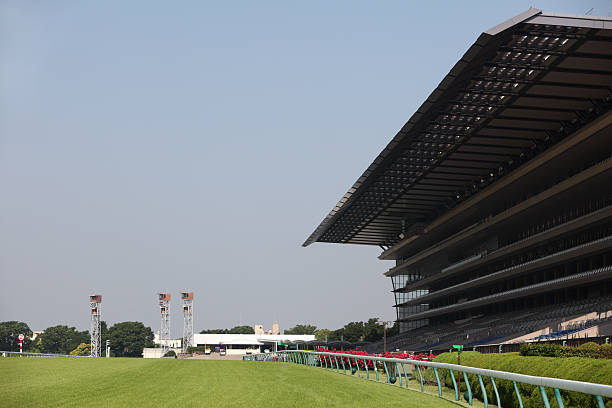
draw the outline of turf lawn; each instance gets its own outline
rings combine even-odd
[[[338,374],[318,368],[263,362],[142,359],[36,358],[0,358],[0,407],[36,407],[47,406],[80,407],[116,406],[123,407],[149,406],[164,407],[180,406],[233,407],[397,407],[407,408],[452,407],[456,405],[442,399],[418,392]]]

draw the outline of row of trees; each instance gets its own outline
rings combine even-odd
[[[254,334],[254,328],[250,326],[236,326],[230,329],[206,329],[201,331],[200,334]]]
[[[315,335],[316,339],[323,341],[325,340],[332,341],[342,340],[352,342],[374,342],[382,340],[384,335],[384,327],[378,318],[371,318],[364,322],[352,322],[348,323],[343,327],[335,330],[323,329],[319,329],[315,326],[310,324],[299,324],[292,328],[284,330],[284,334],[291,335]],[[254,334],[254,329],[250,326],[237,326],[230,329],[214,329],[202,330],[200,334]],[[391,336],[399,333],[399,328],[396,321],[393,326],[387,328],[387,336]]]
[[[315,325],[303,324],[297,325],[290,329],[284,330],[284,334],[314,334],[317,340],[337,341],[342,340],[354,343],[357,342],[374,342],[382,340],[384,336],[384,327],[378,318],[371,318],[364,322],[352,322],[348,323],[343,327],[335,330],[323,329],[317,329]],[[387,336],[392,336],[399,333],[399,328],[396,321],[392,327],[387,328]]]
[[[293,335],[311,335],[315,334],[317,330],[316,326],[310,325],[296,325],[296,326],[290,329],[288,329],[284,330],[284,334]]]
[[[90,355],[90,335],[88,331],[79,331],[74,327],[63,325],[49,327],[32,342],[32,331],[26,323],[15,321],[0,322],[0,350],[13,351],[19,350],[19,344],[18,335],[22,333],[25,337],[23,344],[24,351],[59,354]],[[124,357],[140,357],[144,347],[154,347],[153,338],[153,331],[140,322],[119,322],[108,328],[106,322],[102,321],[101,326],[102,346],[110,339],[111,352],[113,356]],[[285,330],[283,334],[304,335],[314,335],[318,340],[359,342],[363,341],[372,342],[383,340],[384,329],[378,318],[371,318],[364,322],[351,322],[336,330],[320,329],[313,325],[307,324],[300,324],[290,329]],[[214,333],[219,334],[254,334],[253,326],[234,326],[230,329],[221,329],[201,330],[202,334]],[[399,332],[396,322],[393,327],[387,329],[387,336],[392,336]]]
[[[25,337],[23,343],[24,351],[59,354],[90,355],[90,335],[88,331],[79,331],[74,327],[69,327],[65,325],[60,325],[49,327],[32,341],[32,331],[26,323],[15,321],[0,322],[0,350],[13,351],[19,351],[19,344],[18,335],[22,333]],[[140,322],[119,322],[108,328],[106,322],[101,321],[101,335],[103,348],[106,340],[110,340],[111,354],[118,357],[140,357],[144,347],[153,347],[153,331]]]

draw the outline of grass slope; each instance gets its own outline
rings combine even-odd
[[[444,400],[417,392],[355,378],[316,368],[292,365],[260,362],[140,359],[34,358],[0,358],[0,403],[1,407],[56,406],[69,407],[146,406],[271,407],[420,407],[451,407],[455,405]]]

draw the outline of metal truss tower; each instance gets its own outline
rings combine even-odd
[[[182,350],[184,354],[186,352],[188,347],[193,346],[193,339],[194,335],[193,328],[193,292],[189,292],[183,291],[181,294],[181,298],[183,302],[184,322],[183,334],[182,343]]]
[[[90,295],[89,299],[90,301],[91,321],[90,326],[90,330],[91,356],[96,357],[101,357],[101,328],[100,324],[101,312],[101,307],[102,295]]]
[[[164,354],[168,351],[169,347],[170,335],[170,301],[171,297],[170,293],[158,293],[159,302],[161,317],[160,340],[160,344]]]

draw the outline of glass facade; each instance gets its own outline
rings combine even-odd
[[[413,282],[423,279],[422,274],[413,274],[409,273],[391,277],[393,288],[395,290],[403,288]],[[428,310],[430,306],[427,304],[415,304],[413,305],[396,307],[397,319],[400,320],[416,313]],[[420,289],[408,292],[394,292],[396,305],[401,304],[405,302],[419,297],[429,293],[429,290],[425,289]],[[405,322],[399,321],[399,327],[400,333],[419,328],[428,324],[428,319],[421,319],[415,321]]]

